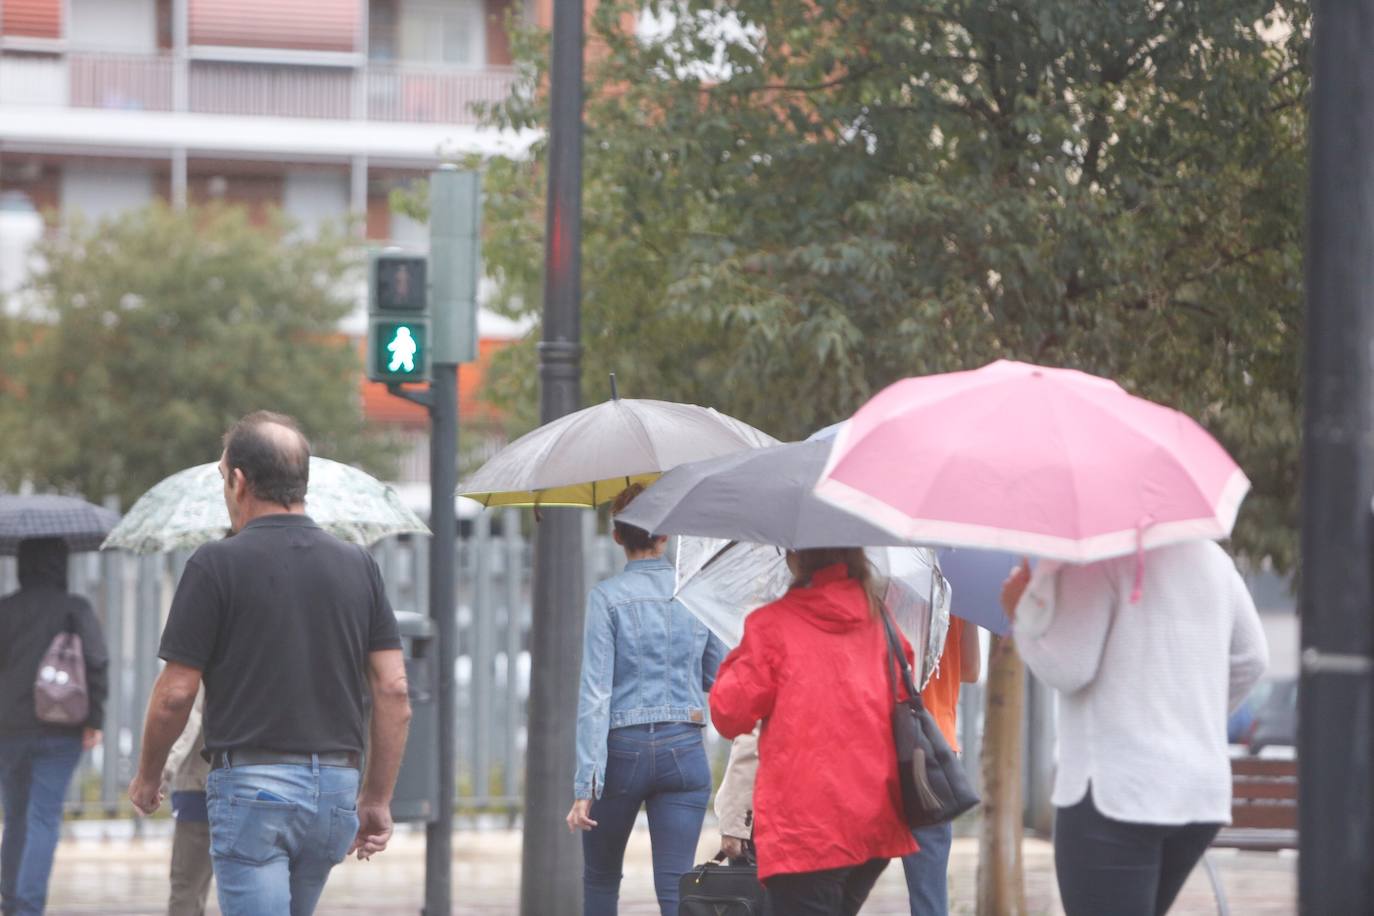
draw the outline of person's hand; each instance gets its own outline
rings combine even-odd
[[[356,852],[358,860],[369,860],[373,855],[384,851],[393,833],[393,822],[389,803],[373,803],[360,800],[358,806],[359,829],[347,854]]]
[[[737,837],[722,835],[721,844],[721,850],[729,859],[740,859],[745,857],[745,840]]]
[[[1014,622],[1017,608],[1031,577],[1031,571],[1028,561],[1023,558],[1020,564],[1013,568],[1003,584],[1001,592],[1001,604],[1008,619]]]
[[[160,785],[160,780],[147,778],[140,773],[134,777],[128,788],[128,795],[133,806],[141,815],[148,816],[154,813],[159,807],[163,798]]]
[[[592,803],[592,799],[578,799],[574,803],[566,819],[570,832],[575,832],[579,829],[589,831],[597,826],[597,822],[590,818],[589,814]]]
[[[91,750],[101,743],[102,738],[102,734],[101,730],[87,727],[83,729],[82,744],[84,750]]]

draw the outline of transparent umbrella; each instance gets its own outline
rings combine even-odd
[[[122,549],[145,554],[192,548],[226,535],[230,524],[224,501],[222,481],[215,462],[182,470],[164,479],[139,498],[101,546],[105,549]],[[421,519],[406,507],[393,489],[360,469],[323,458],[310,458],[310,478],[306,498],[306,512],[320,526],[341,538],[366,546],[392,534],[430,532]]]
[[[742,639],[745,620],[752,611],[783,596],[792,580],[783,549],[774,546],[707,538],[681,537],[677,549],[677,599],[728,646],[734,648]],[[936,670],[949,628],[952,592],[933,550],[912,547],[868,548],[868,557],[882,577],[882,595],[885,605],[919,655],[918,682],[923,687]]]

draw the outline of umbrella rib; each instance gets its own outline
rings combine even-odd
[[[741,542],[737,540],[732,540],[716,552],[698,569],[695,575],[699,575],[723,557],[726,553],[739,546]]]
[[[1202,505],[1214,508],[1212,499],[1204,492],[1196,479],[1189,463],[1179,460],[1172,451],[1154,435],[1153,430],[1122,422],[1121,427],[1131,434],[1147,441],[1154,448],[1171,458],[1174,464],[1181,468],[1184,477],[1199,497]],[[1070,388],[1069,393],[1088,408],[1111,419],[1117,415],[1107,406],[1102,404],[1082,391]],[[1146,530],[1160,520],[1154,519],[1151,524],[1137,529],[1137,539],[1141,538]],[[1073,491],[1076,505],[1080,501],[1075,478]],[[1075,532],[1075,538],[1082,537],[1082,532]],[[1169,410],[1174,410],[1163,405],[1154,405]],[[1137,523],[1145,521],[1142,517]],[[1074,519],[1079,518],[1075,512]],[[1134,397],[1127,392],[1128,397]]]
[[[654,439],[645,427],[642,418],[632,410],[626,410],[628,415],[638,429],[638,438],[645,447],[654,470],[661,472],[669,469],[663,467],[663,462],[660,458]],[[627,402],[622,401],[616,403],[623,404]]]
[[[1131,432],[1148,441],[1162,452],[1171,456],[1180,468],[1202,504],[1212,509],[1214,516],[1216,507],[1213,499],[1202,487],[1197,479],[1191,462],[1179,460],[1170,447],[1162,442],[1152,429],[1129,426]],[[1202,428],[1204,434],[1211,435],[1201,424],[1187,414],[1174,408],[1143,399],[1155,406],[1172,412]],[[1084,393],[1078,393],[1080,398],[1088,402],[1092,407],[1101,412],[1109,412],[1107,408],[1090,398]],[[1239,469],[1239,464],[1232,458],[1232,463]],[[1135,397],[1128,392],[1128,396]]]

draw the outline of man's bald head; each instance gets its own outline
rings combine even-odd
[[[289,508],[304,502],[309,474],[310,445],[294,419],[286,415],[258,410],[242,418],[229,429],[224,438],[224,466],[227,471],[241,470],[253,495],[260,500]]]

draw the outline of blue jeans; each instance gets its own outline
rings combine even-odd
[[[206,783],[212,860],[220,908],[224,916],[307,916],[313,912],[332,868],[344,859],[360,825],[356,808],[360,774],[355,768],[295,765],[255,765],[212,770]]]
[[[920,848],[918,852],[903,857],[902,861],[908,888],[911,916],[945,916],[948,912],[948,897],[947,886],[948,864],[952,842],[952,821],[944,824],[914,829],[913,834]]]
[[[0,736],[0,796],[4,809],[4,831],[0,846],[0,911],[7,916],[36,916],[44,911],[50,874],[59,837],[63,800],[82,753],[81,739],[74,735]]]
[[[662,916],[677,916],[680,876],[691,870],[711,788],[711,775],[699,726],[680,723],[658,723],[610,730],[608,740],[608,754],[603,795],[592,804],[590,816],[598,825],[583,835],[584,867],[584,916],[615,916],[626,846],[640,809],[646,803],[656,890]]]

